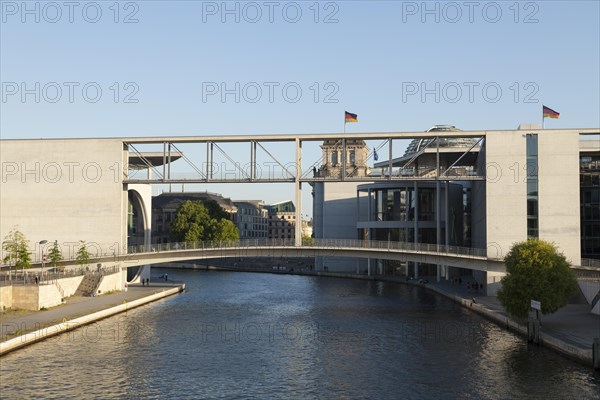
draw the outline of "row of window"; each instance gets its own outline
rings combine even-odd
[[[243,238],[256,238],[260,237],[264,238],[268,237],[267,232],[245,231],[241,231],[240,233],[240,237]]]
[[[246,208],[240,208],[242,209],[238,209],[237,214],[240,215],[246,215],[261,216],[266,218],[268,214],[266,210],[262,210]]]
[[[282,219],[295,220],[295,215],[269,215],[269,219]]]
[[[341,163],[341,152],[336,151],[332,151],[331,156],[331,164],[335,166]],[[347,159],[346,163],[349,164],[355,164],[356,162],[356,154],[355,150],[350,150],[347,155]]]
[[[600,237],[596,237],[594,238],[587,238],[582,240],[582,258],[600,258]]]

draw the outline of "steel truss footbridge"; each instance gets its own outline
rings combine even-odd
[[[486,257],[487,249],[427,244],[366,240],[332,239],[305,239],[298,247],[293,239],[249,239],[247,240],[211,242],[180,242],[146,245],[130,246],[126,254],[100,254],[92,257],[91,262],[127,268],[161,263],[218,258],[261,257],[298,257],[337,256],[359,258],[370,258],[442,265],[491,272],[506,272],[503,259]],[[583,259],[581,265],[570,266],[580,278],[600,279],[600,261]],[[61,261],[64,266],[74,266],[78,264],[75,259]]]
[[[486,131],[461,131],[443,132],[433,132],[347,133],[342,135],[336,134],[214,136],[183,136],[156,138],[124,138],[123,143],[129,154],[129,164],[123,184],[198,184],[221,183],[293,183],[296,212],[296,221],[301,221],[303,183],[322,182],[369,182],[411,180],[433,181],[472,180],[485,180],[485,171],[467,174],[458,173],[454,164],[446,168],[440,167],[439,156],[444,150],[439,139],[456,138],[476,138],[476,144],[464,149],[464,153],[457,162],[471,152],[485,140]],[[388,163],[386,167],[378,169],[378,173],[360,176],[342,167],[338,174],[315,175],[316,168],[327,161],[321,158],[311,163],[303,163],[303,148],[309,143],[322,143],[327,141],[340,148],[340,165],[347,165],[346,157],[348,144],[358,140],[379,142],[368,157],[373,158],[377,151],[387,148]],[[430,139],[428,148],[422,149],[399,168],[393,165],[394,140]],[[426,151],[435,152],[437,156],[437,168],[421,176],[416,172],[407,174],[417,157]],[[249,162],[245,166],[226,152],[226,145],[237,145],[247,149]],[[191,173],[182,174],[172,171],[171,164],[180,159],[186,162]],[[268,147],[274,144],[293,146],[293,159],[288,159],[292,154],[281,154]],[[268,159],[274,168],[260,168],[259,155]],[[295,245],[301,245],[301,230],[296,228]],[[217,154],[229,167],[221,169],[216,161]],[[189,150],[183,151],[184,146],[199,145],[192,155]],[[152,148],[153,152],[146,152],[142,148]]]
[[[438,197],[440,192],[440,184],[452,181],[480,181],[486,179],[486,168],[483,162],[482,167],[467,171],[460,167],[460,162],[477,154],[479,148],[484,144],[489,131],[432,130],[427,132],[387,132],[365,133],[296,134],[211,136],[187,136],[122,138],[124,147],[127,152],[128,165],[124,170],[123,184],[198,184],[221,183],[293,183],[296,209],[296,221],[302,221],[302,183],[325,182],[378,182],[401,181],[435,181]],[[323,175],[315,173],[317,167],[327,161],[321,158],[312,163],[303,161],[303,148],[312,143],[322,143],[326,141],[340,148],[340,165],[345,166],[348,146],[357,141],[372,141],[379,143],[367,157],[375,159],[378,150],[383,155],[387,149],[387,162],[377,162],[377,173],[362,175],[341,167],[339,173]],[[441,166],[440,157],[446,150],[443,143],[452,138],[471,139],[472,144],[461,149],[462,153],[453,164]],[[417,139],[427,143],[408,159],[402,161],[401,166],[394,164],[394,142]],[[226,145],[236,145],[246,149],[249,162],[244,165],[227,152]],[[425,153],[435,158],[435,169],[424,171],[415,168],[416,160]],[[178,159],[184,160],[191,172],[184,174],[172,171],[171,164]],[[277,170],[261,168],[259,157],[266,157]],[[278,152],[269,146],[282,145],[293,146],[293,151]],[[596,135],[600,133],[599,129],[579,129],[579,135]],[[295,246],[301,246],[301,229],[295,229]],[[228,168],[219,168],[217,157],[229,164]],[[440,232],[439,221],[435,222]],[[192,145],[196,146],[194,150],[190,151]],[[152,148],[150,152],[143,149]]]

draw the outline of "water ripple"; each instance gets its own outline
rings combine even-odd
[[[41,398],[50,399],[161,399],[166,398],[189,399],[263,399],[268,398],[311,399],[458,398],[462,399],[575,398],[600,399],[600,374],[545,349],[533,346],[439,296],[419,288],[387,283],[262,274],[190,271],[168,272],[187,282],[188,292],[128,312],[12,353],[0,359],[0,396],[7,399]]]

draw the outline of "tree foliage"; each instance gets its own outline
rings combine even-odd
[[[76,260],[78,264],[82,266],[86,266],[88,265],[90,261],[90,257],[89,252],[88,252],[86,243],[84,240],[80,240],[80,246],[77,252],[76,256]]]
[[[221,241],[234,240],[238,240],[239,234],[237,228],[231,221],[227,219],[228,214],[221,209],[216,202],[212,201],[207,202],[186,200],[182,202],[177,211],[173,222],[170,229],[172,240],[179,242]]]
[[[4,254],[3,261],[6,264],[15,266],[15,268],[29,268],[31,265],[31,256],[29,250],[29,242],[23,233],[19,231],[16,225],[4,238],[2,245]]]
[[[302,235],[302,245],[305,246],[312,246],[316,245],[316,239],[310,236],[306,235]]]
[[[543,314],[550,314],[555,312],[561,307],[567,304],[568,300],[576,293],[577,287],[576,277],[564,255],[558,252],[557,248],[552,244],[538,239],[531,239],[527,241],[514,244],[504,260],[506,265],[507,274],[502,280],[502,286],[497,293],[498,299],[510,315],[519,319],[524,319],[529,311],[531,300],[541,301],[541,310]]]
[[[53,267],[56,267],[62,260],[62,254],[57,240],[55,240],[53,244],[53,247],[49,250],[48,255],[48,257]]]

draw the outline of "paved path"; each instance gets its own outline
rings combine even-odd
[[[592,345],[595,338],[600,338],[600,315],[591,314],[589,303],[569,304],[552,314],[541,316],[541,333],[545,334],[583,351],[591,351]],[[467,288],[467,281],[463,281],[461,285],[443,279],[438,283],[435,277],[426,276],[419,278],[428,280],[427,285],[440,289],[449,295],[457,296],[467,300],[473,300],[498,315],[508,318],[508,315],[496,297],[484,295],[481,290],[475,290]],[[406,277],[385,277],[385,281],[406,281]],[[411,284],[418,284],[418,280],[411,280]]]
[[[150,284],[150,286],[130,285],[127,292],[118,292],[96,297],[90,297],[74,296],[67,298],[66,303],[52,308],[46,311],[19,311],[0,313],[0,342],[12,338],[17,329],[22,334],[53,325],[62,322],[65,318],[69,320],[122,304],[125,301],[129,302],[152,294],[167,288],[171,288],[177,286],[176,284],[155,282]]]
[[[574,346],[586,349],[590,349],[593,342],[594,338],[600,338],[600,315],[591,314],[589,304],[568,304],[553,314],[541,316],[541,331],[552,336],[562,340]],[[449,281],[442,281],[438,283],[433,279],[429,284],[438,287],[448,293],[457,295],[467,299],[475,298],[476,302],[482,304],[489,309],[504,316],[508,316],[504,309],[496,297],[486,296],[482,294],[466,288],[465,282],[460,286]]]
[[[590,351],[595,338],[600,338],[600,315],[591,314],[590,304],[569,304],[550,315],[542,315],[541,320],[541,332],[551,336],[580,349]],[[438,283],[435,277],[423,276],[428,282],[427,286],[433,286],[446,292],[446,294],[458,296],[468,300],[473,299],[495,313],[505,317],[509,316],[496,297],[484,295],[481,290],[477,291],[467,288],[467,281],[463,281],[461,285],[443,279]],[[367,279],[406,283],[406,276],[379,276],[369,277],[365,275],[313,272],[304,271],[296,274]],[[409,282],[418,285],[418,280],[413,280]]]

